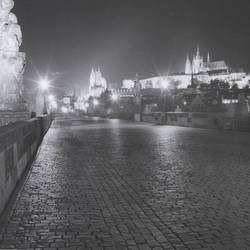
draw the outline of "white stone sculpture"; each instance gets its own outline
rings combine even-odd
[[[20,26],[18,24],[17,17],[10,11],[14,6],[14,0],[0,0],[0,66],[0,101],[1,107],[7,103],[15,103],[20,101],[22,95],[23,87],[22,83],[25,63],[25,53],[19,52],[20,47],[22,42],[22,35]]]

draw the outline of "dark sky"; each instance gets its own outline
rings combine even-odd
[[[27,67],[25,79],[36,78],[34,66],[42,73],[49,69],[53,72],[65,72],[56,80],[55,84],[60,85],[81,84],[86,86],[92,65],[101,67],[104,75],[109,81],[120,83],[122,79],[133,77],[137,71],[142,77],[166,72],[183,71],[187,52],[192,53],[198,44],[204,56],[209,49],[212,60],[224,59],[233,67],[243,67],[246,71],[250,71],[250,1],[222,0],[141,0],[16,0],[14,11],[18,17],[23,33],[23,43],[22,50],[27,53]]]

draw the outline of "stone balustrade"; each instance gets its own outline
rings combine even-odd
[[[21,112],[9,111],[4,111],[0,110],[0,127],[8,124],[11,123],[19,121],[29,120],[31,115],[30,116],[30,112],[26,111]]]
[[[29,162],[31,162],[42,140],[44,135],[50,126],[52,119],[52,115],[48,115],[24,121],[22,121],[10,124],[6,126],[0,127],[0,213],[2,212],[18,182],[21,178],[24,172],[27,167]]]

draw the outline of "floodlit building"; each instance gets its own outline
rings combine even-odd
[[[190,60],[188,54],[187,57],[185,67],[185,74],[194,74],[205,73],[212,74],[229,73],[230,69],[230,68],[226,63],[224,60],[218,61],[210,61],[210,55],[208,51],[206,62],[205,60],[204,62],[203,56],[200,55],[200,52],[198,47],[197,50],[196,55],[193,56],[192,63]]]
[[[200,55],[200,51],[198,47],[196,52],[193,56],[191,61],[189,55],[187,56],[184,69],[184,73],[181,72],[177,73],[173,73],[166,75],[152,77],[144,79],[140,79],[142,89],[149,88],[187,88],[193,81],[197,84],[203,83],[208,84],[212,82],[210,81],[217,80],[227,82],[232,86],[236,83],[240,89],[250,84],[250,75],[243,71],[239,72],[233,69],[223,60],[215,61],[211,61],[210,55],[208,52],[206,60],[204,60],[204,57]],[[123,88],[133,88],[134,86],[133,81],[129,80],[123,80]]]
[[[100,97],[103,92],[107,89],[107,82],[105,78],[103,77],[99,67],[98,68],[97,70],[93,68],[92,69],[89,80],[90,83],[89,88],[89,96],[95,97],[96,98]]]

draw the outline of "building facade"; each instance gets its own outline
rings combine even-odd
[[[197,48],[196,55],[194,55],[192,61],[190,61],[189,56],[188,54],[187,57],[185,67],[185,74],[195,74],[204,73],[213,74],[228,73],[230,72],[230,68],[226,63],[224,60],[218,61],[210,61],[210,55],[208,51],[206,62],[204,59],[200,54],[199,48]]]
[[[99,67],[98,68],[97,70],[92,67],[92,68],[89,80],[89,96],[96,98],[100,97],[103,92],[107,89],[107,82],[105,78],[102,75],[101,71]]]
[[[236,83],[240,89],[250,84],[250,75],[245,72],[238,72],[232,69],[224,60],[216,61],[211,61],[209,52],[207,55],[206,61],[200,54],[199,48],[197,48],[196,54],[194,54],[191,61],[188,55],[187,56],[186,61],[184,69],[184,73],[172,73],[167,75],[151,77],[152,78],[140,79],[142,89],[147,88],[181,88],[185,89],[194,82],[198,85],[202,83],[209,84],[211,81],[216,80],[227,82],[232,86]],[[123,83],[122,87],[127,89],[134,88],[133,81],[126,79]]]

